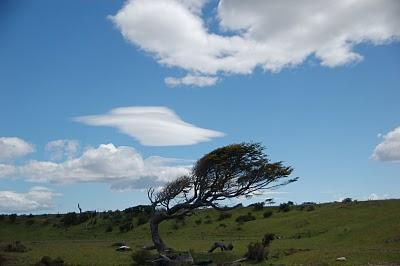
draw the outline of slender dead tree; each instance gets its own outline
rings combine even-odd
[[[263,190],[276,188],[297,181],[298,178],[288,179],[293,169],[288,166],[284,166],[282,162],[270,162],[267,156],[264,152],[264,147],[257,143],[242,143],[240,144],[233,144],[219,148],[205,155],[196,162],[190,174],[185,176],[182,176],[171,182],[166,184],[162,189],[156,191],[153,187],[148,190],[148,195],[152,208],[152,216],[150,220],[150,227],[152,239],[154,246],[160,254],[165,254],[169,249],[160,236],[159,229],[159,224],[164,221],[192,214],[194,210],[205,207],[209,207],[223,211],[230,210],[239,206],[223,207],[220,204],[230,199],[236,198],[242,196],[251,196]]]

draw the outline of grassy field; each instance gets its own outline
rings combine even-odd
[[[298,206],[293,206],[289,212],[279,212],[276,207],[270,207],[257,211],[252,207],[240,208],[229,212],[233,216],[222,220],[218,220],[220,213],[213,210],[200,210],[194,215],[185,219],[184,223],[173,221],[164,222],[160,228],[162,236],[167,244],[177,250],[191,250],[196,260],[211,257],[216,264],[242,258],[250,242],[260,241],[265,233],[274,233],[278,238],[273,241],[269,249],[268,260],[257,265],[400,265],[400,200],[387,200],[382,201],[355,202],[346,204],[342,203],[333,203],[316,205],[314,210],[302,209]],[[148,224],[137,225],[136,217],[132,219],[134,228],[122,234],[116,225],[111,222],[110,214],[97,213],[97,215],[80,224],[69,227],[62,226],[62,216],[50,215],[17,217],[15,222],[11,222],[8,216],[3,216],[0,220],[0,247],[19,240],[28,248],[28,252],[8,252],[0,251],[0,255],[4,260],[0,265],[32,265],[46,255],[52,257],[61,257],[67,263],[74,265],[131,265],[132,261],[130,252],[116,252],[112,244],[116,242],[123,242],[135,249],[151,243]],[[215,251],[211,256],[206,252],[215,241],[221,241],[235,245],[233,251],[227,252]],[[255,220],[238,224],[234,219],[250,212],[255,216]],[[273,212],[272,217],[264,218],[263,213],[269,210]],[[105,232],[110,225],[114,226],[112,232]],[[346,257],[346,261],[335,261],[339,257]]]

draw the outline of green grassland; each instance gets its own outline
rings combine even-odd
[[[268,260],[257,265],[400,265],[400,200],[386,200],[346,203],[330,203],[316,205],[314,210],[293,206],[289,212],[279,212],[276,207],[267,207],[257,212],[253,207],[244,207],[227,212],[233,216],[219,221],[220,212],[213,210],[200,210],[183,222],[169,221],[162,223],[160,229],[162,236],[167,244],[177,250],[191,250],[195,260],[210,258],[217,264],[232,261],[243,257],[249,243],[261,240],[265,233],[273,233],[278,237],[270,244]],[[6,259],[0,265],[32,265],[46,255],[52,257],[61,257],[67,263],[74,265],[132,265],[131,252],[117,252],[112,244],[116,242],[124,242],[135,250],[151,243],[148,222],[138,226],[137,217],[132,217],[133,229],[121,233],[117,223],[110,218],[116,213],[98,213],[82,223],[68,227],[62,226],[62,215],[18,216],[15,222],[11,222],[8,216],[3,216],[0,220],[0,246],[19,240],[28,247],[28,252],[8,252],[0,251],[0,256]],[[215,241],[221,241],[235,245],[233,251],[223,252],[217,250],[210,255],[206,252]],[[239,216],[251,212],[257,219],[239,224],[234,220]],[[273,210],[273,215],[267,218],[263,217],[264,211]],[[347,257],[346,261],[336,261],[336,257]],[[113,229],[110,233],[105,231],[111,225]],[[256,265],[249,263],[243,265]]]

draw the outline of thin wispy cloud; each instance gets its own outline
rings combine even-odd
[[[165,107],[123,107],[114,109],[105,114],[99,115],[83,116],[75,118],[75,121],[94,126],[105,126],[117,128],[119,131],[132,137],[139,141],[142,145],[155,146],[193,145],[202,142],[209,141],[213,138],[224,136],[224,133],[213,130],[198,127],[184,121],[173,111]]]
[[[57,140],[51,141],[46,144],[45,149],[49,154],[50,155],[50,159],[55,161],[62,160],[66,158],[70,159],[76,156],[77,153],[79,148],[79,142],[76,140],[61,139],[63,140]]]
[[[372,157],[373,160],[380,161],[387,161],[400,162],[400,127],[398,127],[384,135],[378,135],[384,140],[376,146],[371,157]]]
[[[168,85],[213,85],[212,78],[216,78],[224,74],[251,74],[257,66],[266,71],[276,72],[288,67],[294,67],[303,63],[311,56],[315,57],[322,66],[335,67],[360,62],[364,57],[355,51],[355,46],[361,43],[381,45],[400,40],[400,2],[396,0],[353,0],[322,1],[256,0],[252,1],[232,0],[220,0],[214,18],[202,13],[202,9],[208,1],[156,0],[130,0],[114,15],[109,17],[127,40],[142,50],[153,55],[157,62],[168,67],[175,67],[185,70],[190,74],[183,77],[164,79]],[[209,82],[183,82],[190,75],[199,76],[206,76]],[[206,25],[210,19],[217,22],[219,29],[213,32]]]

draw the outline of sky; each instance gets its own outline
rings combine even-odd
[[[283,161],[294,168],[292,177],[300,177],[299,181],[251,199],[257,201],[272,197],[278,202],[329,202],[349,197],[360,200],[400,198],[400,26],[400,2],[396,0],[312,1],[272,1],[208,0],[53,1],[49,0],[33,1],[6,0],[0,2],[0,213],[51,213],[77,211],[77,203],[85,210],[115,210],[148,203],[146,191],[149,187],[159,187],[178,176],[188,173],[196,160],[216,148],[233,143],[261,142],[271,161]]]

